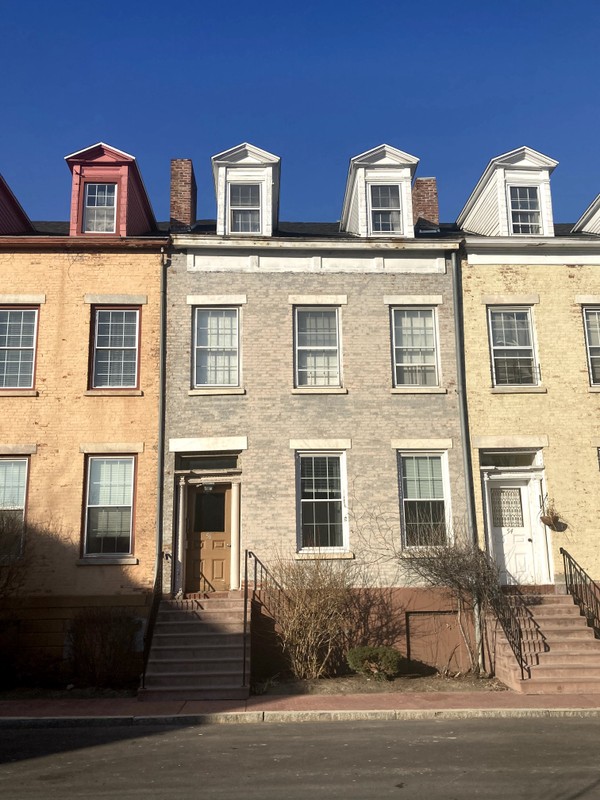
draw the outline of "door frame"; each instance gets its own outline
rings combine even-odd
[[[500,562],[501,554],[497,553],[494,542],[491,500],[491,488],[505,487],[512,488],[525,485],[525,494],[528,500],[528,512],[530,529],[533,546],[531,555],[534,583],[525,585],[554,585],[554,569],[549,531],[539,519],[545,494],[543,468],[509,469],[494,468],[482,470],[482,474],[485,532],[487,549],[490,556],[501,569],[504,564]]]
[[[187,474],[178,474],[178,500],[176,515],[177,546],[174,560],[173,591],[174,596],[183,596],[185,584],[187,540],[193,532],[193,502],[191,502],[199,488],[208,484],[229,485],[231,493],[230,510],[231,552],[229,587],[232,591],[238,590],[241,584],[240,577],[241,547],[240,524],[240,500],[241,476],[228,471],[200,474],[194,472]]]

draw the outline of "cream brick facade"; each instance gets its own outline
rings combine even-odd
[[[12,305],[24,297],[40,298],[34,392],[26,390],[0,391],[0,453],[7,454],[26,445],[34,446],[30,456],[26,506],[26,521],[47,526],[55,535],[31,542],[26,550],[27,582],[21,589],[21,605],[30,601],[39,609],[33,616],[47,618],[32,624],[31,634],[42,628],[36,642],[59,647],[64,627],[62,620],[49,625],[47,617],[67,616],[87,601],[143,605],[152,587],[155,567],[159,369],[159,326],[161,258],[159,244],[124,245],[120,249],[108,246],[99,252],[90,251],[84,242],[65,253],[59,245],[41,247],[17,245],[10,253],[5,239],[0,250],[0,306]],[[126,565],[82,558],[82,530],[84,525],[86,453],[109,454],[135,454],[136,468],[134,493],[133,558]],[[113,297],[115,302],[140,302],[139,391],[89,390],[92,303]]]
[[[512,264],[494,263],[491,255],[487,255],[484,263],[472,263],[468,256],[463,265],[463,287],[467,389],[479,534],[483,543],[486,533],[480,463],[480,445],[510,449],[537,443],[542,450],[544,471],[541,495],[552,499],[569,527],[563,532],[546,531],[550,548],[550,577],[559,584],[562,580],[563,567],[559,547],[564,546],[593,578],[600,578],[600,559],[598,545],[598,521],[600,517],[600,473],[598,455],[600,444],[600,395],[597,387],[590,387],[582,310],[585,298],[591,307],[600,301],[600,252],[592,256],[589,247],[578,255],[574,243],[566,256],[534,256],[539,263],[528,264],[526,249],[518,256],[511,254]],[[503,388],[501,392],[492,388],[487,312],[488,304],[530,306],[541,378],[539,387]]]

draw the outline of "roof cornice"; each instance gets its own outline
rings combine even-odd
[[[451,251],[460,249],[461,237],[442,241],[406,240],[370,240],[358,237],[352,240],[326,239],[307,239],[273,238],[229,237],[225,238],[192,234],[171,234],[174,248],[189,249],[247,250],[252,249],[291,250],[357,250],[378,252],[387,251]]]
[[[170,243],[169,235],[148,237],[116,237],[111,238],[79,236],[0,236],[0,251],[30,251],[34,250],[94,252],[116,250],[152,250],[159,251]]]
[[[557,237],[483,237],[466,235],[464,239],[464,244],[467,251],[506,252],[514,253],[519,251],[531,253],[535,251],[546,253],[551,253],[555,251],[568,251],[572,252],[580,250],[600,252],[600,236],[596,239],[573,239]]]

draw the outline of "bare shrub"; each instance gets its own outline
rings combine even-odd
[[[463,541],[458,541],[448,547],[418,548],[403,551],[402,560],[411,573],[427,585],[433,587],[445,587],[456,601],[458,623],[468,654],[471,670],[479,673],[482,660],[481,638],[476,619],[474,628],[468,624],[466,618],[467,612],[488,608],[499,591],[498,570],[483,551],[474,544]]]
[[[392,647],[380,646],[381,647],[363,646],[349,649],[346,657],[349,666],[353,671],[363,675],[372,676],[379,679],[390,680],[398,676],[407,662],[398,650]]]
[[[90,607],[81,610],[72,621],[69,637],[71,652],[70,658],[74,680],[81,685],[97,687],[122,688],[129,686],[136,680],[141,668],[140,653],[135,651],[137,633],[142,624],[128,609],[117,607]]]

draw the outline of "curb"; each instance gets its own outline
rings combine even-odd
[[[461,720],[466,719],[573,718],[600,718],[600,709],[562,708],[540,709],[459,709],[437,710],[329,711],[288,711],[234,712],[181,715],[119,716],[105,717],[0,717],[0,729],[110,727],[125,727],[154,725],[177,726],[235,724],[320,722],[379,721],[411,721],[445,719]]]

